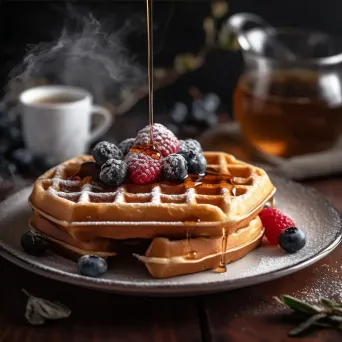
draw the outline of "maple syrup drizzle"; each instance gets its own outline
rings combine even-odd
[[[97,179],[100,172],[100,167],[93,161],[87,161],[89,162],[84,162],[82,163],[77,171],[69,177],[67,178],[70,180],[72,180],[78,178],[82,179],[87,177],[89,176],[93,179]]]
[[[187,259],[195,259],[197,255],[197,252],[192,248],[191,243],[191,230],[189,227],[197,225],[195,224],[201,221],[200,220],[195,218],[192,220],[186,221],[183,223],[187,226],[186,231],[186,235],[187,251],[187,255],[184,257]]]
[[[159,150],[152,144],[148,144],[150,145],[139,145],[133,146],[130,150],[130,152],[141,153],[149,156],[153,158],[154,159],[159,159],[161,158],[161,154]]]
[[[153,0],[146,0],[146,10],[147,30],[148,52],[148,90],[149,112],[149,116],[150,136],[150,144],[153,145],[153,5],[152,7]]]
[[[274,208],[275,208],[275,200],[273,195],[269,201],[271,207]]]
[[[222,228],[222,237],[221,254],[221,258],[219,266],[215,270],[219,273],[225,273],[226,271],[226,253],[228,238],[228,233],[225,228]]]
[[[191,232],[189,228],[187,228],[186,231],[187,249],[187,253],[186,258],[189,259],[195,259],[197,255],[197,252],[194,250],[192,248],[190,238],[191,240]]]

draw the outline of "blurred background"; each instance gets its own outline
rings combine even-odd
[[[259,103],[259,113],[246,113],[246,106],[255,107],[255,101],[242,92],[236,94],[236,89],[244,74],[246,63],[236,38],[226,30],[225,22],[235,14],[245,12],[257,14],[274,27],[287,27],[322,31],[331,36],[342,36],[342,26],[340,18],[342,2],[337,0],[289,0],[280,2],[272,0],[191,0],[179,1],[154,0],[155,121],[165,124],[179,137],[197,137],[206,149],[218,149],[233,153],[239,158],[258,161],[266,165],[281,166],[288,158],[334,149],[341,133],[341,114],[342,92],[339,85],[333,89],[334,101],[325,101],[332,96],[322,96],[321,67],[313,68],[314,76],[306,77],[306,82],[286,76],[286,82],[271,81],[267,87],[276,90],[260,94],[261,98],[287,97],[313,100],[313,107],[285,108],[286,112],[295,110],[295,117],[306,111],[312,113],[315,109],[327,106],[329,110],[316,114],[315,119],[329,118],[327,122],[321,123],[314,129],[305,133],[298,131],[295,143],[290,142],[294,124],[280,118],[272,119],[273,108],[268,116],[252,121],[249,118],[264,112],[265,103]],[[82,86],[94,94],[96,102],[107,107],[115,117],[114,125],[104,138],[117,142],[133,136],[148,122],[146,89],[147,45],[144,1],[117,1],[113,0],[81,1],[25,1],[1,0],[0,5],[1,39],[1,65],[0,72],[2,111],[4,118],[10,107],[15,105],[19,94],[23,89],[42,84],[65,84]],[[24,148],[18,132],[8,134],[8,125],[14,125],[6,117],[0,124],[2,159],[16,165],[16,169],[32,169],[32,158],[27,151],[13,156],[13,151]],[[276,137],[267,137],[267,144],[259,143],[262,139],[253,130],[260,131],[266,124],[268,133],[274,128]],[[342,52],[334,46],[333,51],[325,51],[316,55],[303,57],[324,57]],[[329,71],[334,70],[339,79],[342,68],[338,61]],[[255,95],[255,89],[259,89],[258,81],[247,87]],[[48,165],[48,161],[44,160],[38,169],[38,173]],[[300,121],[295,127],[307,126],[307,121]],[[305,142],[298,142],[298,137],[308,136]],[[284,125],[289,127],[288,132],[281,132]],[[336,171],[336,167],[331,165],[328,172]],[[267,73],[276,71],[272,64]],[[5,143],[5,139],[13,141],[12,145]],[[281,105],[276,101],[270,108]],[[291,89],[300,89],[291,95]],[[245,106],[239,107],[237,101]],[[335,159],[329,156],[325,160]]]

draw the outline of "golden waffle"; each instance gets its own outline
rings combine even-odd
[[[79,239],[92,239],[98,236],[115,239],[142,238],[152,238],[157,236],[174,237],[184,237],[186,230],[190,229],[193,237],[200,236],[221,236],[223,227],[231,233],[237,229],[245,226],[262,210],[264,203],[274,195],[275,188],[264,170],[237,160],[232,155],[216,152],[203,152],[208,164],[207,170],[211,173],[199,180],[189,176],[182,184],[161,182],[144,185],[138,185],[126,183],[116,188],[104,188],[85,179],[77,180],[70,180],[71,176],[77,172],[83,162],[93,160],[91,156],[81,156],[63,163],[48,171],[36,180],[29,200],[34,210],[51,221],[63,227],[72,236]]]
[[[157,278],[164,278],[199,272],[210,269],[214,269],[219,265],[222,254],[222,238],[197,238],[172,241],[166,238],[155,238],[150,245],[144,256],[134,254],[138,259],[143,262],[151,275]],[[225,254],[225,258],[227,263],[235,261],[241,258],[259,245],[262,239],[264,231],[260,218],[258,216],[252,220],[248,226],[240,229],[227,237],[227,244]]]
[[[153,239],[144,255],[132,254],[138,259],[143,262],[151,275],[156,278],[164,278],[193,273],[216,268],[220,261],[222,254],[222,237],[218,238],[191,238],[189,235],[187,239],[177,240],[171,240],[167,238],[159,237]],[[76,261],[80,256],[88,254],[97,255],[105,258],[116,255],[113,249],[112,241],[105,239],[98,238],[92,241],[79,241],[74,239],[65,232],[62,227],[58,226],[35,213],[30,217],[30,227],[46,236],[52,249],[60,254]],[[247,227],[239,229],[227,237],[226,256],[227,262],[232,262],[244,256],[260,244],[264,231],[259,215],[251,221]]]
[[[89,254],[95,254],[105,258],[111,256],[115,255],[112,250],[112,242],[107,239],[99,238],[89,241],[84,241],[76,240],[54,223],[49,221],[35,213],[33,213],[30,219],[29,224],[30,228],[41,233],[46,236],[49,241],[63,249],[73,253],[77,256]]]

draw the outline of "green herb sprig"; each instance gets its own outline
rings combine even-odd
[[[342,330],[342,303],[335,302],[329,299],[322,298],[316,303],[312,303],[306,302],[294,297],[287,295],[283,295],[279,297],[275,297],[274,296],[275,300],[291,309],[297,316],[304,319],[304,321],[296,327],[288,332],[288,336],[296,336],[306,331],[313,326],[320,327]]]

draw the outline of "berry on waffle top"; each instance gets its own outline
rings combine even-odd
[[[199,142],[193,139],[181,140],[180,142],[175,135],[163,125],[156,123],[153,126],[153,140],[151,145],[149,125],[140,130],[135,138],[126,139],[117,146],[111,142],[105,141],[100,142],[93,148],[92,154],[95,162],[85,162],[77,173],[72,176],[71,179],[83,178],[89,176],[92,180],[104,186],[118,186],[124,183],[130,183],[142,185],[160,181],[165,181],[182,182],[190,175],[204,176],[206,171],[207,165],[206,160],[202,154],[202,148]]]

